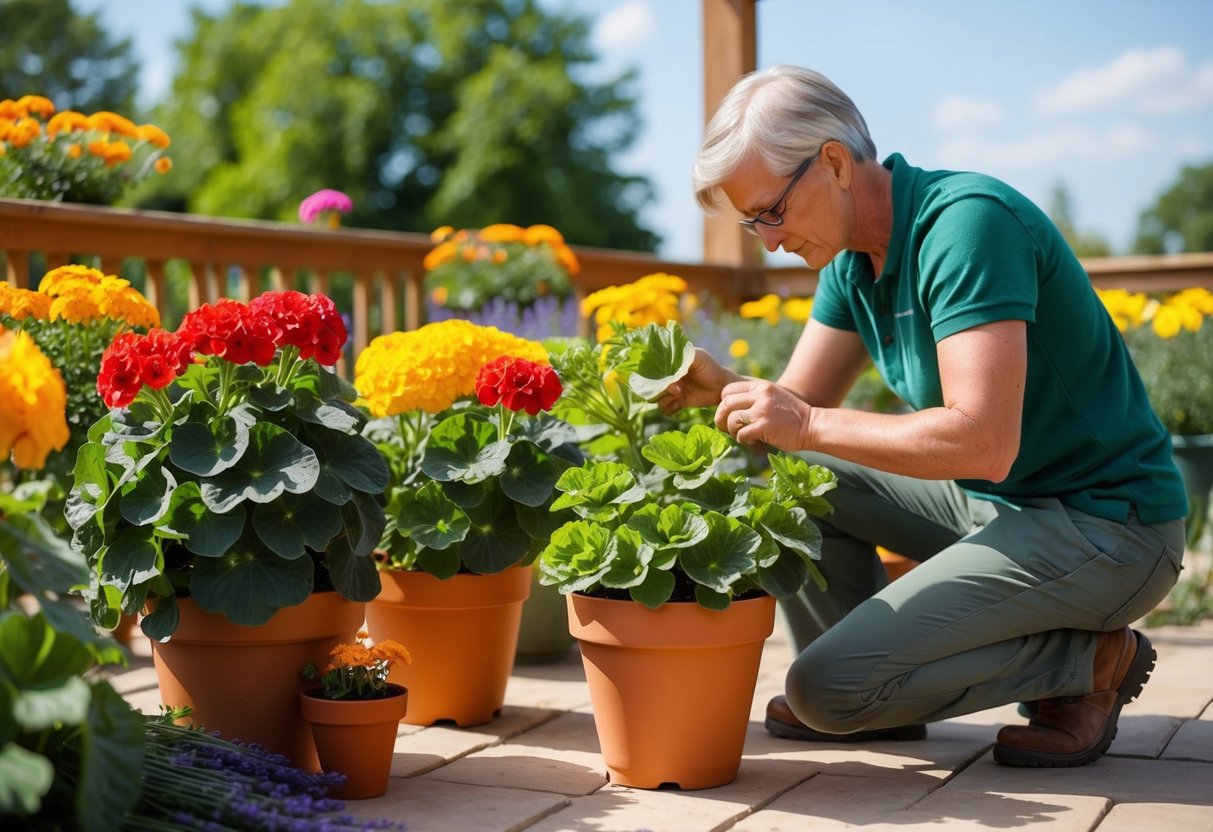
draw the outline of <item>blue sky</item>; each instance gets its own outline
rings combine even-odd
[[[1130,245],[1138,216],[1176,179],[1183,165],[1213,163],[1213,3],[1208,0],[1019,0],[997,3],[968,0],[857,0],[827,3],[804,0],[759,0],[758,66],[795,63],[822,71],[846,91],[864,113],[881,157],[896,150],[920,167],[977,170],[1000,177],[1046,207],[1057,182],[1069,188],[1078,227],[1104,235],[1119,253]],[[540,0],[546,7],[582,13],[596,21],[593,38],[605,75],[630,65],[640,69],[638,96],[645,130],[634,149],[618,161],[620,170],[650,176],[659,200],[644,217],[664,239],[662,255],[696,262],[700,257],[701,219],[690,193],[689,176],[703,126],[700,0]],[[131,37],[143,62],[142,99],[150,102],[167,93],[175,61],[172,41],[188,33],[190,6],[222,10],[231,0],[73,0],[81,11],[99,11],[112,34]],[[792,262],[776,255],[770,262]]]

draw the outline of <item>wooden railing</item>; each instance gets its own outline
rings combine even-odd
[[[41,275],[30,273],[31,254],[41,256],[47,269],[87,255],[107,273],[118,273],[123,261],[134,257],[146,266],[146,293],[167,320],[170,273],[188,281],[188,309],[223,296],[247,299],[270,287],[329,292],[332,280],[350,280],[351,314],[355,355],[378,333],[420,326],[424,317],[424,255],[433,247],[427,235],[359,229],[321,230],[284,223],[222,219],[190,215],[21,200],[0,200],[0,250],[5,256],[7,279],[16,286],[33,287]],[[775,291],[793,295],[810,295],[816,287],[817,273],[807,268],[740,269],[732,266],[668,261],[650,255],[575,246],[582,272],[573,280],[579,293],[628,282],[651,272],[670,272],[686,279],[692,292],[710,291],[724,308],[735,308],[743,300]],[[1150,257],[1097,258],[1083,261],[1095,285],[1140,290],[1170,290],[1193,286],[1213,287],[1213,253]],[[171,260],[184,264],[175,270],[166,267]]]

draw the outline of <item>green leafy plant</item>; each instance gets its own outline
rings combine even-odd
[[[387,522],[378,498],[388,484],[388,469],[378,449],[360,434],[366,416],[351,404],[357,393],[326,366],[336,362],[346,335],[340,316],[328,298],[286,292],[265,294],[248,305],[226,300],[188,314],[176,334],[153,329],[147,336],[123,335],[103,355],[98,385],[112,410],[92,427],[78,456],[66,511],[74,548],[86,558],[91,572],[86,593],[95,623],[114,628],[121,612],[135,613],[154,601],[154,609],[141,620],[144,634],[165,639],[178,627],[177,597],[189,596],[200,608],[245,625],[263,624],[280,608],[301,603],[316,589],[335,589],[350,600],[366,601],[378,594],[379,581],[371,554]]]
[[[821,535],[811,518],[831,511],[825,495],[838,484],[830,470],[780,452],[771,456],[772,473],[768,485],[758,485],[742,475],[723,473],[719,467],[735,442],[717,429],[697,424],[689,430],[660,433],[641,452],[654,465],[645,475],[618,462],[599,462],[565,472],[555,485],[562,496],[553,503],[553,510],[570,509],[579,517],[557,529],[539,558],[541,584],[559,586],[561,593],[583,592],[611,597],[628,597],[653,609],[670,600],[693,600],[710,609],[725,609],[734,598],[750,592],[765,592],[779,598],[791,597],[810,577],[824,588],[824,581],[814,562],[820,558]]]
[[[573,427],[547,413],[563,391],[559,376],[547,363],[543,346],[458,319],[429,324],[417,331],[378,337],[359,357],[356,379],[372,414],[381,417],[367,426],[366,434],[378,446],[390,465],[386,528],[380,544],[385,568],[425,571],[443,580],[461,572],[490,574],[530,563],[562,519],[547,510],[555,498],[554,485],[563,471],[584,461]]]

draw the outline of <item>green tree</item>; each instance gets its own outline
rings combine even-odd
[[[639,125],[629,72],[600,84],[581,82],[577,72],[593,62],[586,19],[542,10],[535,0],[415,0],[390,4],[355,0],[292,0],[279,8],[240,5],[213,17],[195,9],[193,35],[181,44],[181,71],[154,119],[174,137],[175,172],[142,193],[139,204],[230,216],[293,220],[300,199],[320,188],[335,188],[350,194],[356,206],[349,225],[427,231],[439,225],[480,226],[495,222],[550,223],[578,244],[651,251],[659,240],[639,223],[638,210],[653,194],[648,180],[614,172],[611,159],[633,142]]]
[[[1141,254],[1159,254],[1179,251],[1188,252],[1200,252],[1213,251],[1213,161],[1204,165],[1183,167],[1176,182],[1159,197],[1155,205],[1141,214],[1133,252]]]
[[[1082,257],[1097,257],[1111,255],[1111,248],[1106,239],[1094,232],[1079,230],[1074,219],[1073,200],[1065,184],[1059,181],[1052,188],[1049,207],[1047,213],[1063,235],[1077,256]]]
[[[114,40],[104,30],[97,14],[77,14],[68,0],[0,0],[0,98],[16,98],[26,94],[41,94],[53,100],[59,109],[73,109],[88,113],[98,110],[113,110],[129,117],[133,114],[139,67],[129,39]]]

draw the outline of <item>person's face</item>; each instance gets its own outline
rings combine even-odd
[[[806,160],[790,175],[774,175],[763,160],[755,155],[748,157],[722,185],[722,189],[732,205],[744,215],[743,226],[759,237],[768,252],[781,248],[800,257],[812,268],[821,269],[843,248],[830,210],[833,206],[829,186],[831,143],[826,143],[819,155]]]

